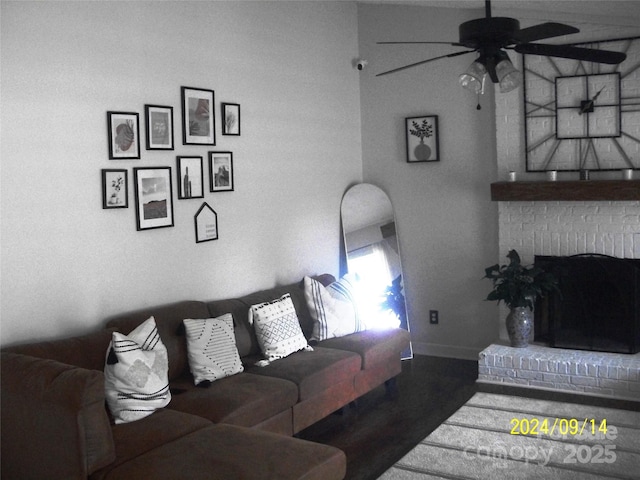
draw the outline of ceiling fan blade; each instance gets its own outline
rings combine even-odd
[[[465,51],[461,51],[452,53],[451,54],[443,55],[418,62],[406,65],[405,66],[386,71],[378,74],[375,76],[381,76],[393,73],[407,69],[424,64],[437,60],[444,58],[448,58],[474,52],[476,50],[469,50]]]
[[[515,45],[514,50],[519,53],[566,58],[598,63],[613,64],[618,64],[622,62],[626,59],[626,54],[619,52],[570,46],[528,43],[530,44]]]
[[[436,41],[383,41],[381,42],[375,42],[378,44],[441,44],[455,46],[463,46],[459,43],[450,42]]]
[[[568,25],[552,22],[547,22],[519,30],[515,35],[514,42],[518,44],[527,43],[534,41],[571,34],[578,33],[580,29]]]

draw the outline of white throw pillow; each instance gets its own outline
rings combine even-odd
[[[355,287],[348,275],[326,287],[319,282],[307,276],[304,280],[304,288],[307,305],[314,323],[313,333],[311,339],[317,341],[338,337],[365,330],[365,326],[360,320],[355,299]]]
[[[184,319],[186,333],[189,365],[196,385],[204,381],[212,382],[216,380],[242,372],[244,369],[236,346],[235,339],[232,314],[228,313],[216,318],[200,319]]]
[[[311,316],[314,321],[314,325],[311,340],[320,341],[331,338],[344,336],[356,331],[356,318],[354,306],[351,302],[346,300],[342,297],[335,299],[330,290],[319,282],[307,276],[304,279],[304,289],[306,302]]]
[[[141,419],[168,405],[171,399],[168,380],[168,360],[167,351],[158,333],[154,317],[151,317],[127,335],[116,332],[112,333],[112,340],[109,347],[104,371],[105,377],[105,391],[107,403],[116,423],[126,423]]]
[[[294,305],[288,292],[278,299],[251,306],[249,310],[249,323],[253,323],[259,345],[264,356],[269,362],[278,359],[283,358],[295,352],[302,350],[313,351],[312,347],[309,346],[300,326]]]

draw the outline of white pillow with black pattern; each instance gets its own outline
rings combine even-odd
[[[249,323],[253,324],[259,345],[267,363],[287,356],[291,354],[302,350],[313,351],[313,348],[309,346],[301,328],[290,294],[288,293],[278,299],[268,302],[252,305],[249,310]],[[259,365],[266,364],[259,361]]]
[[[167,351],[158,333],[154,317],[151,317],[127,335],[114,331],[107,353],[106,365],[104,371],[106,400],[116,424],[139,420],[168,405],[171,399],[168,378],[168,358]]]
[[[236,345],[234,331],[232,314],[228,313],[216,318],[200,319],[183,319],[186,333],[188,356],[190,370],[194,378],[195,386],[205,381],[212,382],[216,380],[243,372],[244,370]]]

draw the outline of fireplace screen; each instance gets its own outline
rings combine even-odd
[[[535,311],[535,340],[549,343],[553,347],[623,353],[637,353],[640,349],[640,259],[625,259],[593,254],[586,254],[567,257],[535,256],[535,265],[555,274],[559,280],[560,291],[537,301]]]

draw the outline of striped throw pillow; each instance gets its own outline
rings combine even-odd
[[[354,287],[349,279],[343,278],[325,287],[319,282],[307,276],[304,280],[305,299],[314,323],[313,333],[311,337],[311,341],[320,341],[331,338],[343,336],[364,330],[364,326],[360,320],[355,300]]]

